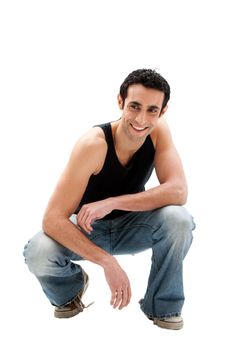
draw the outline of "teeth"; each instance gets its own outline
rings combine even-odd
[[[146,128],[140,128],[133,125],[132,126],[133,128],[139,131],[141,131],[145,129]]]

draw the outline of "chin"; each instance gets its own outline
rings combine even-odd
[[[131,141],[139,143],[137,142],[144,142],[144,141],[149,134],[149,132],[148,131],[143,133],[141,133],[141,135],[130,131],[129,129],[127,133],[127,134]]]

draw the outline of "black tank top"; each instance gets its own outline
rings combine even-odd
[[[128,194],[134,194],[140,192],[145,191],[145,185],[150,177],[154,167],[154,157],[155,151],[153,143],[150,136],[148,136],[143,144],[134,154],[129,163],[125,166],[122,165],[119,160],[116,153],[113,139],[111,123],[98,125],[104,132],[108,148],[104,164],[100,172],[96,175],[92,175],[89,180],[87,187],[81,200],[80,204],[75,212],[76,214],[82,205],[112,197]],[[102,219],[113,219],[127,213],[127,211],[115,210]]]

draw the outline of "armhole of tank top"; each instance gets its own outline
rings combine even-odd
[[[152,139],[151,135],[150,134],[148,139],[150,143],[153,148],[154,152],[156,151],[156,141],[157,141],[156,139],[154,144],[154,141]]]
[[[103,124],[93,126],[101,128],[104,134],[107,145],[108,148],[106,157],[110,155],[108,154],[115,154],[115,148],[113,140],[112,130],[111,123],[109,123],[111,122]]]
[[[106,142],[107,142],[108,145],[109,143],[109,139],[108,126],[109,125],[105,124],[100,126],[104,133]]]
[[[106,128],[106,124],[100,124],[98,125],[94,125],[93,128],[98,128],[102,130],[104,136],[107,143],[108,143],[108,134]]]
[[[110,151],[114,150],[113,136],[112,135],[111,123],[107,123],[105,124],[99,125],[99,127],[103,130],[105,137],[106,143],[107,141],[108,148]]]

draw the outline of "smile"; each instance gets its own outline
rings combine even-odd
[[[130,124],[133,129],[139,132],[143,131],[147,129],[147,127],[142,128],[134,126],[133,124]]]

